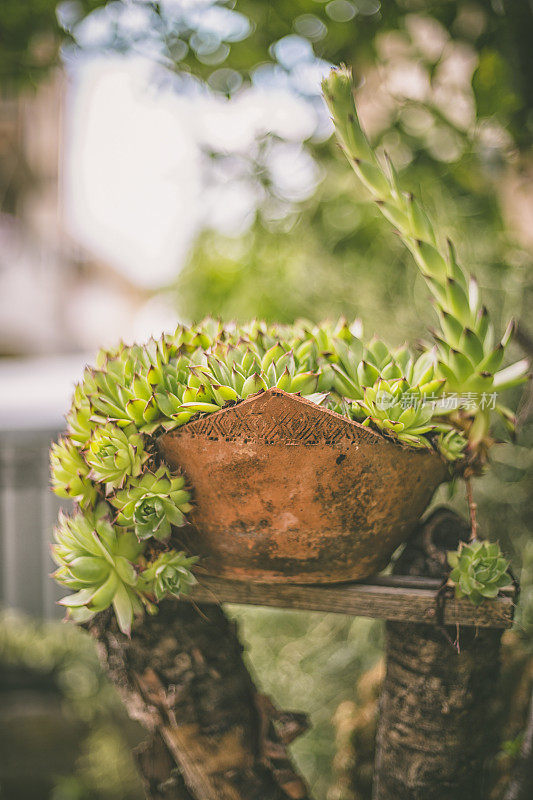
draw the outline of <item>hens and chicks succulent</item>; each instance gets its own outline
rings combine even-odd
[[[77,512],[71,517],[60,516],[53,553],[58,566],[55,579],[76,593],[61,601],[75,620],[84,620],[112,605],[122,631],[129,633],[135,615],[145,609],[152,613],[161,598],[186,591],[195,580],[190,570],[195,561],[173,548],[172,529],[183,524],[192,504],[185,476],[172,474],[160,458],[155,444],[158,435],[185,424],[197,415],[212,413],[271,387],[302,395],[409,447],[436,449],[455,472],[482,467],[489,443],[490,405],[482,399],[524,381],[528,365],[523,361],[500,370],[512,329],[510,325],[499,343],[494,343],[494,332],[474,281],[465,277],[451,246],[442,250],[430,219],[413,196],[402,194],[393,168],[383,169],[360,128],[354,104],[350,73],[335,69],[323,85],[342,148],[372,198],[412,252],[434,298],[441,330],[417,355],[407,347],[391,348],[377,338],[365,344],[358,326],[344,322],[315,324],[304,321],[286,327],[256,321],[244,327],[210,320],[194,326],[184,326],[142,346],[121,344],[116,350],[100,352],[94,369],[87,368],[82,382],[76,387],[67,421],[67,435],[51,448],[52,486],[57,495],[77,501]],[[464,594],[471,583],[479,596],[489,596],[479,588],[486,571],[490,572],[490,593],[502,579],[489,562],[491,554],[477,554],[488,563],[459,584]],[[513,413],[496,402],[495,408],[511,426]],[[452,392],[460,401],[450,408],[444,400]],[[465,564],[466,552],[457,563]]]

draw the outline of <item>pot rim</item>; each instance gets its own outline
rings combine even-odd
[[[221,408],[217,411],[201,417],[194,418],[181,426],[162,433],[158,439],[184,432],[199,422],[203,422],[208,419],[218,418],[223,415],[230,413],[236,409],[256,403],[258,399],[270,396],[280,396],[297,405],[317,411],[344,425],[348,428],[359,430],[361,434],[370,438],[374,438],[376,442],[384,442],[398,448],[415,456],[426,455],[433,455],[441,462],[446,463],[435,449],[415,448],[401,442],[393,437],[388,436],[332,410],[318,404],[297,393],[289,393],[277,387],[271,387],[266,390],[262,390],[239,401]]]

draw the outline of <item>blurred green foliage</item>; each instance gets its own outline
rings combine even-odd
[[[57,3],[49,0],[26,0],[22,2],[15,0],[7,0],[0,4],[0,78],[4,90],[21,88],[28,84],[35,85],[42,79],[57,62],[60,43],[69,38],[69,34],[58,22],[56,11]],[[77,0],[73,4],[81,15],[86,14],[105,4],[105,0]]]
[[[55,52],[52,44],[79,42],[84,48],[144,53],[176,73],[188,71],[208,82],[213,89],[232,94],[259,69],[269,64],[290,71],[301,59],[297,56],[307,49],[322,60],[354,66],[355,74],[363,75],[367,64],[379,54],[379,38],[385,30],[403,30],[413,14],[428,15],[460,42],[475,44],[480,60],[474,82],[478,111],[483,117],[496,113],[511,125],[514,139],[530,143],[533,57],[530,44],[532,13],[530,4],[503,0],[497,3],[487,0],[331,0],[208,0],[194,3],[184,2],[121,0],[25,0],[4,0],[0,11],[1,75],[20,80],[35,80],[36,72],[52,65]],[[86,17],[90,16],[94,25],[92,34],[87,37]]]
[[[73,626],[59,623],[38,623],[14,611],[0,611],[0,682],[2,691],[8,691],[11,684],[10,698],[20,712],[11,725],[9,756],[15,761],[9,766],[5,761],[0,768],[0,795],[8,800],[23,800],[31,795],[25,794],[25,774],[28,770],[32,779],[32,798],[37,796],[54,800],[142,800],[144,795],[130,751],[131,746],[142,739],[142,729],[129,721],[118,696],[101,669],[93,642],[89,635]],[[49,712],[32,718],[26,705],[51,694],[57,696],[64,727],[71,728],[73,741],[81,731],[80,751],[71,753],[63,742],[64,752],[56,753],[53,763],[45,764],[31,751],[31,742],[40,742],[43,748],[48,729],[52,731],[51,748],[62,747],[62,740],[53,741],[54,730],[62,728],[54,706]],[[23,735],[23,727],[29,712],[35,730],[29,740]],[[5,779],[19,766],[21,780],[14,793],[12,784]],[[2,714],[6,708],[0,703],[0,726],[4,721]],[[61,766],[60,772],[55,772],[58,762]]]

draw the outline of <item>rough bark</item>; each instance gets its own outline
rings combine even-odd
[[[235,626],[216,605],[193,606],[187,603],[167,601],[161,604],[159,615],[145,618],[135,629],[130,640],[120,633],[111,614],[100,614],[90,628],[98,640],[103,662],[124,700],[130,716],[140,721],[149,732],[148,740],[135,754],[149,800],[307,800],[310,794],[291,762],[285,745],[307,728],[304,715],[277,711],[268,699],[258,694],[242,659],[242,647],[237,637]]]
[[[390,622],[386,626],[386,649],[387,671],[381,699],[381,712],[378,728],[373,800],[483,800],[487,797],[486,766],[497,748],[497,730],[492,721],[492,699],[499,673],[501,634],[499,630],[450,627],[446,630],[424,624],[402,624]],[[405,550],[395,569],[399,573],[436,577],[444,573],[446,549],[455,549],[460,539],[468,538],[468,528],[458,516],[446,509],[437,509]],[[460,653],[452,647],[447,637],[458,642]]]

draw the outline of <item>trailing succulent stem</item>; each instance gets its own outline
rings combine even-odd
[[[75,392],[67,420],[67,433],[51,450],[52,487],[59,496],[77,501],[78,509],[72,518],[61,517],[55,536],[56,579],[75,593],[61,601],[76,620],[84,620],[112,605],[122,631],[129,633],[134,617],[145,609],[154,614],[160,599],[187,591],[194,581],[191,570],[195,559],[173,549],[172,529],[185,523],[193,502],[184,475],[172,474],[159,458],[155,440],[160,434],[186,424],[197,415],[209,414],[273,387],[304,396],[386,436],[401,446],[435,450],[450,466],[451,474],[473,475],[484,462],[489,438],[491,396],[524,381],[528,365],[525,361],[501,369],[513,327],[511,323],[498,343],[474,281],[466,277],[449,242],[444,248],[429,217],[415,198],[402,192],[392,164],[383,169],[361,129],[354,104],[350,72],[334,69],[323,85],[342,148],[369,194],[411,251],[435,301],[441,327],[434,344],[416,355],[407,345],[392,348],[377,338],[365,343],[360,323],[297,321],[293,326],[269,325],[258,320],[242,327],[208,319],[197,325],[183,326],[144,345],[120,345],[115,349],[99,353],[95,368],[87,368]],[[457,584],[464,594],[470,585],[476,596],[490,596],[502,579],[499,559],[481,549],[462,553],[454,570],[468,565],[469,575]],[[498,403],[494,405],[511,427],[514,414]],[[447,393],[460,394],[460,403],[451,409],[445,404]]]
[[[382,213],[398,232],[402,240],[413,256],[433,297],[440,324],[440,331],[434,335],[438,354],[436,375],[444,380],[443,392],[457,394],[460,399],[456,410],[457,424],[467,432],[469,450],[473,459],[482,462],[489,439],[490,409],[493,405],[507,424],[514,425],[514,415],[494,399],[503,391],[524,381],[529,367],[526,359],[503,369],[501,367],[513,329],[513,322],[509,324],[502,338],[496,342],[487,309],[482,305],[476,281],[466,275],[457,260],[452,242],[441,242],[434,224],[419,201],[413,195],[402,192],[397,174],[390,160],[382,166],[361,128],[354,101],[352,77],[348,68],[332,70],[323,83],[324,96],[331,112],[340,145],[355,172]]]

